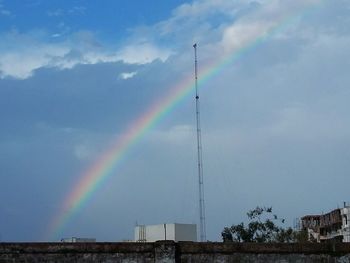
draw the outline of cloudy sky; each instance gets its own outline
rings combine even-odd
[[[246,211],[258,205],[271,206],[291,227],[295,218],[305,215],[326,212],[349,200],[350,148],[350,2],[346,0],[179,0],[155,1],[29,0],[0,0],[0,241],[55,241],[62,237],[95,237],[99,241],[116,241],[132,239],[135,224],[155,224],[167,222],[198,223],[198,194],[196,160],[195,104],[193,92],[184,97],[129,149],[121,162],[112,169],[111,175],[92,191],[85,204],[68,217],[54,237],[49,228],[61,210],[64,201],[84,175],[109,148],[127,133],[129,127],[155,104],[168,96],[178,84],[193,76],[193,43],[198,43],[199,68],[207,68],[211,74],[200,84],[207,236],[208,240],[219,240],[222,227],[245,220]]]

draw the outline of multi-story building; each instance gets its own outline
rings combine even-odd
[[[350,206],[346,206],[346,204],[342,210],[341,209],[342,222],[343,240],[343,242],[350,242],[350,221],[349,223],[350,217]]]
[[[349,223],[350,215],[350,206],[344,203],[344,207],[335,209],[325,214],[317,215],[308,215],[301,218],[301,230],[307,231],[309,240],[313,241],[322,242],[333,241],[346,242],[350,242],[350,221]]]
[[[320,215],[307,215],[301,218],[301,228],[302,230],[307,231],[308,237],[309,240],[312,241],[320,242]]]
[[[342,242],[343,240],[342,216],[341,208],[337,208],[332,211],[320,216],[320,240],[321,242],[329,240],[336,240]]]

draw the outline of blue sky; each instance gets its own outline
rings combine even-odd
[[[350,5],[346,0],[263,0],[125,1],[80,1],[0,0],[0,241],[45,241],[48,226],[81,174],[123,134],[128,126],[153,104],[170,92],[173,86],[193,73],[193,43],[198,42],[199,67],[238,52],[262,34],[277,26],[279,30],[235,62],[227,65],[215,76],[202,84],[201,93],[204,173],[208,240],[219,240],[222,227],[245,220],[245,212],[258,205],[271,206],[291,226],[296,217],[328,211],[350,200],[348,192],[350,165],[350,128],[349,117]],[[198,223],[198,209],[196,168],[195,111],[193,97],[184,99],[135,145],[122,164],[105,183],[101,185],[82,209],[70,219],[60,233],[60,237],[95,237],[99,241],[118,241],[133,238],[134,224],[155,224],[167,222]]]
[[[65,24],[66,33],[70,33],[81,30],[91,30],[102,35],[106,38],[114,39],[124,37],[135,25],[139,26],[152,24],[167,18],[175,7],[185,2],[180,0],[159,1],[152,3],[141,1],[102,1],[97,4],[96,2],[83,0],[63,1],[56,0],[48,1],[36,1],[28,0],[16,1],[2,1],[3,8],[2,9],[1,30],[5,31],[15,28],[20,31],[30,31],[34,29],[46,30],[54,34],[62,32],[62,24]]]

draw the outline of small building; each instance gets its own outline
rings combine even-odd
[[[344,207],[335,209],[325,214],[317,215],[308,215],[301,218],[301,230],[307,231],[308,235],[308,239],[311,241],[324,242],[332,241],[345,242],[350,242],[350,224],[349,220],[350,216],[350,206],[344,203]]]
[[[197,230],[196,224],[185,224],[171,223],[169,224],[147,225],[136,225],[134,234],[135,233],[134,237],[136,242],[153,242],[161,240],[172,240],[176,242],[179,241],[192,241],[197,242]]]
[[[66,243],[92,243],[96,242],[96,239],[94,238],[84,238],[73,237],[69,238],[63,238],[62,237],[61,242]]]

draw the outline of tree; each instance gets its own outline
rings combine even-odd
[[[260,243],[273,242],[277,242],[286,243],[295,242],[304,238],[304,237],[299,231],[295,231],[291,228],[285,228],[281,227],[278,223],[284,224],[285,219],[280,218],[272,212],[272,207],[259,207],[259,206],[254,209],[249,211],[247,214],[249,221],[250,221],[246,227],[243,222],[239,224],[224,228],[221,234],[224,242],[256,242]]]

